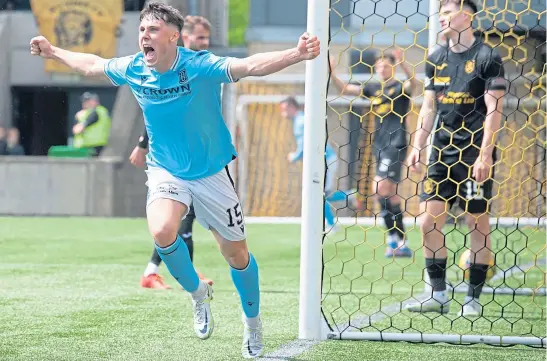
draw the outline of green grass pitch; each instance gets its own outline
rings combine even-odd
[[[196,267],[215,281],[215,298],[212,303],[216,326],[212,339],[201,341],[193,336],[189,297],[180,289],[162,265],[162,273],[174,290],[154,291],[140,288],[139,280],[151,253],[152,245],[144,219],[26,218],[0,218],[0,360],[239,360],[242,330],[239,301],[231,281],[228,267],[220,255],[211,235],[197,225],[194,233]],[[371,314],[408,296],[412,286],[420,288],[422,258],[419,251],[415,261],[383,259],[382,235],[381,230],[353,227],[325,240],[325,281],[324,307],[332,323],[343,323],[350,315]],[[261,268],[262,309],[267,353],[297,338],[299,287],[299,225],[248,225],[249,244]],[[450,333],[450,326],[456,333],[475,334],[537,334],[545,336],[545,298],[497,296],[486,309],[487,319],[471,324],[458,322],[453,314],[441,319],[432,319],[422,316],[410,317],[406,312],[382,318],[362,331],[410,332],[409,325],[419,332]],[[325,341],[289,360],[417,360],[433,356],[440,360],[545,360],[545,351],[526,347],[499,348],[487,346],[463,346],[376,342]],[[525,264],[537,254],[544,254],[545,236],[521,233],[499,238],[511,240],[499,255],[498,265],[502,268],[518,259],[518,264]],[[507,281],[511,285],[536,286],[544,280],[544,265]],[[453,241],[456,256],[463,242],[462,234],[454,234]],[[419,250],[419,237],[413,230],[411,237],[411,248]],[[459,278],[457,271],[450,271],[450,277],[453,282]]]

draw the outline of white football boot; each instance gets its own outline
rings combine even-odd
[[[194,330],[198,338],[202,339],[206,339],[210,337],[214,328],[214,320],[211,312],[210,303],[213,297],[212,287],[208,284],[200,280],[200,288],[204,288],[203,292],[199,292],[197,296],[192,295],[193,310],[194,318]]]
[[[482,307],[480,303],[476,299],[472,299],[464,304],[458,314],[458,316],[471,317],[478,317],[482,316]]]
[[[450,301],[447,296],[446,291],[434,296],[430,296],[427,299],[406,305],[405,309],[410,312],[424,313],[433,312],[443,314],[448,314],[450,307]]]
[[[244,314],[243,316],[244,332],[242,346],[242,354],[244,358],[248,359],[260,357],[264,351],[263,337],[262,330],[262,324],[260,319],[260,315],[253,319],[248,321]]]

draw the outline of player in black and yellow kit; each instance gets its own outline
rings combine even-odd
[[[447,250],[442,229],[446,220],[447,212],[452,204],[457,203],[465,213],[471,240],[471,261],[468,293],[460,312],[464,316],[481,316],[482,310],[479,299],[485,280],[491,255],[490,246],[489,201],[492,196],[493,178],[493,164],[495,160],[495,136],[501,125],[504,93],[506,88],[501,57],[496,50],[485,44],[473,34],[472,19],[477,10],[476,5],[468,0],[442,0],[440,14],[442,34],[449,42],[430,54],[427,62],[424,101],[420,113],[418,126],[408,160],[411,170],[419,171],[420,151],[425,147],[428,136],[432,134],[432,146],[421,196],[421,212],[423,216],[420,223],[423,240],[426,265],[433,291],[431,297],[423,302],[408,305],[407,310],[414,312],[431,312],[448,313],[450,304],[446,291]]]
[[[376,161],[376,172],[373,184],[373,189],[375,196],[381,207],[381,213],[388,231],[388,236],[386,252],[386,257],[411,257],[412,253],[405,243],[405,230],[403,222],[403,213],[400,205],[401,199],[397,194],[397,185],[401,180],[404,162],[407,154],[408,141],[405,116],[409,111],[410,99],[419,84],[413,76],[412,71],[403,60],[402,51],[398,50],[390,54],[385,54],[377,58],[374,67],[378,82],[369,82],[362,86],[354,84],[346,84],[336,76],[334,70],[335,64],[331,58],[331,78],[338,89],[345,95],[362,96],[370,101],[370,111],[375,117],[374,142],[374,150]],[[408,79],[402,82],[396,79],[394,71],[396,65],[400,65]]]

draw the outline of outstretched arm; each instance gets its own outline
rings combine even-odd
[[[249,76],[263,76],[275,73],[299,62],[316,58],[320,52],[320,43],[316,36],[311,37],[306,33],[300,37],[298,44],[295,48],[279,51],[263,53],[259,53],[246,58],[238,59],[233,59],[230,64],[230,72],[233,79],[240,79]]]
[[[44,36],[39,36],[33,38],[30,42],[31,55],[40,56],[47,59],[52,59],[57,61],[86,76],[104,76],[104,66],[108,60],[93,54],[81,53],[73,52],[56,47],[51,45],[49,41]]]

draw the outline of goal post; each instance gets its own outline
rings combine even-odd
[[[304,152],[302,186],[302,215],[301,238],[300,277],[299,330],[299,338],[304,339],[318,340],[323,338],[321,313],[322,265],[323,204],[323,195],[325,172],[325,162],[324,158],[326,138],[326,105],[328,74],[329,8],[330,0],[309,0],[308,8],[307,32],[312,36],[317,36],[320,42],[320,56],[306,63]]]

